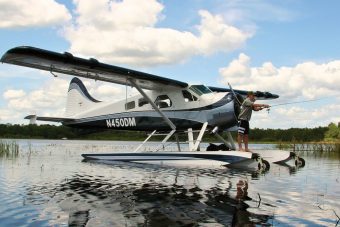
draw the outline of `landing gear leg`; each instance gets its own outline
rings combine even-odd
[[[231,131],[227,131],[228,140],[229,140],[231,147],[232,150],[236,150],[236,147],[232,136],[230,132]]]
[[[222,142],[232,150],[236,150],[236,147],[234,141],[230,132],[231,131],[227,131],[228,141],[223,138],[218,132],[218,127],[216,126],[212,131],[213,134]]]

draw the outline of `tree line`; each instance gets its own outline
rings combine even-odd
[[[328,128],[325,134],[325,140],[328,141],[340,141],[340,121],[337,126],[335,123],[330,123],[328,126]]]
[[[105,140],[143,140],[147,137],[145,132],[124,131],[108,130],[99,132],[88,130],[81,130],[64,126],[48,125],[36,125],[0,124],[0,138],[27,139],[61,139],[65,138],[70,139],[82,139]],[[332,123],[327,127],[305,128],[275,129],[263,129],[257,128],[251,129],[249,137],[251,142],[290,142],[294,141],[299,142],[314,142],[328,140],[340,140],[340,126]],[[205,138],[206,141],[216,141],[215,137],[206,133]],[[186,135],[182,135],[181,140],[187,140]],[[236,137],[236,132],[232,133],[235,139]],[[226,138],[226,134],[222,136]],[[161,137],[157,137],[158,139],[162,139]]]

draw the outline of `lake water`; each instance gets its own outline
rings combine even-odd
[[[339,226],[340,206],[340,159],[328,155],[302,154],[307,163],[304,168],[295,168],[291,162],[289,166],[272,164],[269,172],[264,173],[227,169],[185,169],[119,164],[114,165],[92,162],[83,162],[80,154],[92,152],[110,152],[131,150],[139,144],[135,142],[26,140],[16,140],[20,147],[19,158],[0,157],[0,226],[200,226],[272,226]],[[274,145],[251,145],[258,148],[271,147]]]

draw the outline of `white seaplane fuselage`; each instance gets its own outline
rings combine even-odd
[[[66,125],[73,127],[124,130],[151,131],[155,130],[160,131],[168,131],[172,129],[169,126],[140,93],[117,102],[100,102],[92,98],[84,88],[80,80],[71,80],[66,109],[66,117],[71,119],[62,123]],[[146,93],[162,112],[176,127],[176,131],[191,129],[200,129],[203,123],[208,122],[208,128],[212,128],[218,125],[222,130],[236,125],[239,106],[235,103],[231,93],[223,92],[213,92],[203,85],[192,85],[187,88],[179,89],[152,90]],[[201,88],[204,92],[200,92],[197,88]]]

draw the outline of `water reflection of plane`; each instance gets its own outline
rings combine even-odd
[[[287,163],[277,163],[277,165],[284,168],[285,169],[287,169],[290,175],[294,175],[295,174],[305,166],[301,166],[291,165]]]
[[[195,226],[203,224],[216,224],[226,226],[260,225],[267,224],[271,216],[247,211],[250,206],[246,202],[252,200],[248,195],[248,183],[244,180],[240,180],[240,171],[235,176],[233,172],[196,171],[168,169],[150,170],[145,169],[141,174],[144,178],[133,180],[133,173],[130,179],[128,171],[124,179],[118,177],[106,176],[74,175],[66,181],[53,186],[48,190],[35,186],[30,190],[45,192],[50,198],[57,193],[62,200],[56,201],[60,207],[66,207],[64,211],[69,212],[69,224],[93,225],[102,223],[110,225],[121,224],[151,226],[164,226]],[[171,180],[165,180],[170,176]]]

